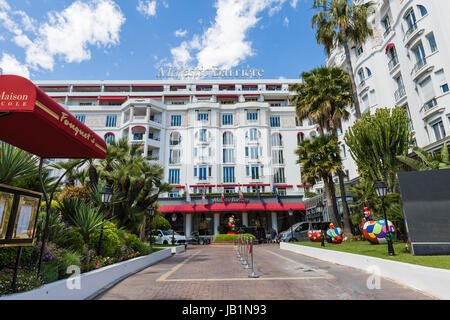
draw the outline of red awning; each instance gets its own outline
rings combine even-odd
[[[107,147],[105,141],[86,126],[30,81],[22,77],[13,75],[2,75],[0,79],[0,139],[10,144],[43,158],[105,158]]]
[[[389,43],[386,47],[385,54],[387,54],[390,48],[391,48],[396,46],[392,43]]]
[[[102,96],[104,97],[99,97],[98,100],[101,101],[123,101],[127,99],[127,97],[121,96]]]
[[[235,211],[287,211],[290,209],[298,211],[302,211],[306,210],[304,203],[231,203],[227,204],[221,203],[215,204],[204,204],[192,205],[188,204],[184,205],[165,205],[159,206],[158,211],[162,213],[189,212],[212,212]]]

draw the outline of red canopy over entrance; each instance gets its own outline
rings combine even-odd
[[[0,79],[0,139],[10,144],[43,158],[105,158],[107,147],[105,141],[77,119],[30,81],[22,77],[13,75],[2,75]]]
[[[158,211],[162,213],[191,212],[212,212],[235,211],[287,211],[291,208],[296,211],[302,211],[306,210],[304,203],[229,203],[231,204],[217,203],[219,204],[175,205],[162,205],[158,207]]]

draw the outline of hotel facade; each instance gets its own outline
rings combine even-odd
[[[267,233],[273,228],[279,231],[284,230],[294,222],[304,220],[305,206],[303,202],[305,191],[313,186],[301,184],[301,174],[295,151],[300,140],[317,136],[317,126],[307,120],[300,123],[295,117],[295,108],[289,103],[289,87],[300,80],[279,80],[254,79],[250,80],[205,80],[95,81],[35,81],[38,86],[106,141],[126,138],[132,144],[143,145],[143,155],[151,158],[150,162],[161,165],[164,169],[164,181],[172,185],[174,190],[159,197],[159,209],[172,224],[175,230],[184,232],[188,237],[193,230],[211,236],[217,234],[219,225],[226,225],[230,215],[235,215],[240,225],[265,227]],[[239,188],[244,196],[244,201],[239,199]],[[190,202],[185,198],[189,189]],[[202,200],[203,190],[208,196]],[[178,219],[172,221],[174,213]],[[275,186],[278,198],[273,192]]]
[[[450,141],[450,95],[448,81],[450,77],[450,38],[448,34],[450,27],[448,16],[450,12],[450,2],[439,0],[374,0],[374,12],[369,18],[369,23],[373,29],[373,36],[369,37],[362,45],[351,47],[351,59],[362,113],[368,111],[373,114],[377,108],[400,106],[407,111],[411,120],[409,127],[414,136],[414,144],[430,152],[438,152],[445,141]],[[332,52],[327,61],[327,66],[338,66],[347,69],[344,52],[341,47]],[[357,167],[351,157],[347,156],[343,160],[350,180],[357,180],[358,176]],[[356,120],[353,108],[351,119],[343,124],[343,132]],[[341,137],[343,152],[347,153],[348,148],[343,141],[343,134]],[[368,0],[361,0],[354,3],[364,3]]]

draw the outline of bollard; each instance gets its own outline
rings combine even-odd
[[[244,244],[243,242],[244,248],[243,247],[244,251],[244,258],[242,262],[242,263],[244,266],[244,268],[248,268],[245,266],[248,266],[248,261],[247,263],[248,257],[246,247],[247,237],[244,237]]]
[[[240,259],[240,235],[238,235],[237,240],[237,258]]]
[[[241,244],[240,251],[241,249],[240,254],[240,261],[242,262],[246,259],[244,258],[245,252],[242,251],[243,245],[243,238],[241,235],[240,242],[240,246]]]
[[[251,265],[252,272],[248,277],[252,278],[256,278],[260,277],[254,272],[254,261],[253,244],[253,238],[251,238],[251,243],[250,247],[251,251],[251,263],[252,267]]]
[[[245,246],[246,254],[246,263],[244,267],[246,269],[250,269],[249,260],[249,247],[250,249],[249,242],[249,237],[246,237],[246,248]]]

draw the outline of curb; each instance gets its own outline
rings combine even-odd
[[[374,266],[378,268],[380,276],[396,281],[398,283],[426,293],[440,299],[450,300],[450,270],[429,267],[394,261],[390,261],[385,259],[349,253],[340,252],[332,250],[322,249],[281,242],[280,249],[286,250],[333,263],[363,270],[367,272],[369,268]]]

